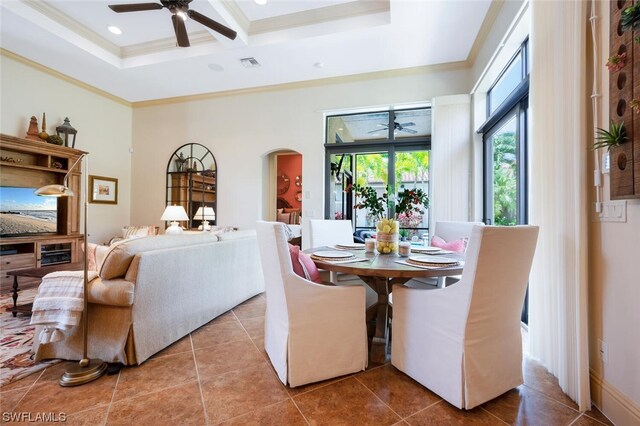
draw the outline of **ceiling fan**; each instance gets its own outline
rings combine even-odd
[[[419,133],[415,130],[407,128],[407,127],[411,126],[415,126],[415,122],[399,123],[394,121],[394,131],[400,131],[405,132],[411,134],[415,134]],[[367,132],[370,133],[376,133],[382,131],[388,130],[389,126],[386,124],[377,124],[382,128]]]
[[[178,46],[183,47],[189,47],[190,44],[185,25],[185,21],[188,17],[201,24],[219,33],[232,40],[236,38],[237,33],[231,29],[194,10],[189,10],[189,3],[193,0],[160,0],[161,4],[155,3],[121,4],[111,5],[107,6],[116,13],[156,10],[167,8],[172,14],[172,20],[177,40]]]

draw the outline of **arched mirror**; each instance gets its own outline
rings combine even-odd
[[[188,229],[216,225],[217,201],[217,166],[215,158],[209,149],[199,143],[188,143],[177,149],[171,156],[167,164],[166,197],[166,205],[181,205],[187,213],[189,220],[180,224]]]
[[[285,194],[288,190],[290,185],[290,181],[289,177],[285,174],[283,173],[279,173],[277,177],[277,195],[281,195]]]

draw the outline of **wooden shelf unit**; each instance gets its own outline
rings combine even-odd
[[[188,228],[197,227],[202,222],[192,219],[200,206],[212,207],[216,209],[217,192],[216,191],[216,175],[208,176],[202,175],[197,172],[169,172],[170,176],[170,200],[172,205],[180,205],[184,207],[190,219]],[[213,225],[216,221],[208,221]]]
[[[634,112],[630,105],[631,99],[640,99],[640,44],[634,41],[640,34],[639,30],[634,31],[630,30],[623,32],[620,26],[621,11],[635,4],[636,0],[610,1],[610,55],[626,53],[626,65],[620,70],[610,73],[609,80],[610,98],[609,102],[610,110],[610,120],[617,123],[624,122],[629,140],[617,147],[613,147],[610,151],[610,189],[611,199],[627,199],[640,198],[640,116]]]
[[[69,175],[67,184],[77,197],[60,197],[57,202],[57,214],[58,220],[56,233],[6,237],[0,238],[0,292],[5,293],[13,286],[13,277],[7,276],[7,272],[20,269],[37,268],[48,265],[79,261],[81,256],[81,244],[84,236],[80,232],[80,218],[82,171],[82,162],[78,162]],[[50,184],[62,184],[65,175],[84,152],[76,149],[0,134],[0,186],[36,188]],[[21,278],[20,290],[38,285],[40,280],[35,278]]]

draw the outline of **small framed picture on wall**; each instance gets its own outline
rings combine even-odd
[[[89,203],[113,204],[117,204],[118,188],[118,183],[117,178],[106,177],[89,175]]]

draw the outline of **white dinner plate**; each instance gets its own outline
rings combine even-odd
[[[460,262],[455,259],[439,256],[420,255],[422,256],[410,256],[409,259],[415,262],[423,263],[436,264],[456,264]]]
[[[365,248],[365,244],[363,243],[353,243],[351,244],[338,244],[334,245],[338,248],[349,249],[363,249]]]
[[[313,256],[325,258],[334,258],[336,259],[353,257],[353,254],[349,252],[344,251],[340,251],[320,250],[322,251],[317,251],[312,254]]]
[[[440,253],[440,252],[444,250],[438,247],[412,247],[412,251],[419,253],[430,254]]]

